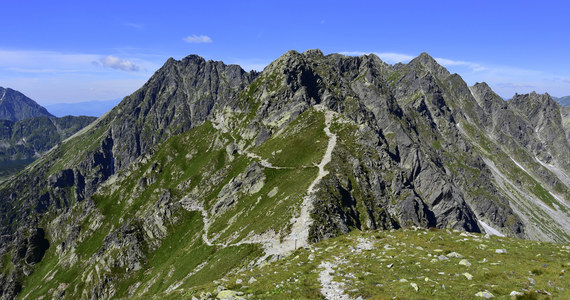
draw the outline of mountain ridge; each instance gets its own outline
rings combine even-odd
[[[553,99],[560,103],[561,106],[565,106],[566,107],[570,106],[570,96],[565,96],[563,97],[553,97]]]
[[[311,223],[306,242],[312,243],[357,230],[392,229],[411,226],[449,228],[480,233],[486,225],[507,236],[566,242],[569,238],[567,167],[564,163],[564,138],[547,130],[566,120],[559,105],[537,94],[522,95],[504,106],[484,84],[470,87],[456,74],[450,74],[425,52],[407,64],[388,65],[375,56],[348,57],[336,54],[324,55],[319,49],[303,52],[289,51],[266,67],[262,73],[244,71],[238,66],[208,61],[193,54],[179,61],[170,58],[146,84],[85,130],[31,165],[25,172],[0,188],[0,223],[3,241],[0,253],[10,260],[0,279],[3,297],[52,293],[72,297],[85,294],[93,297],[134,296],[142,297],[150,292],[139,287],[145,281],[155,293],[214,280],[233,269],[256,265],[265,256],[264,245],[288,236],[303,207],[309,207]],[[321,168],[328,172],[311,188],[332,136],[337,138],[330,160]],[[174,253],[189,266],[178,265],[171,274],[160,262]],[[538,103],[539,109],[525,110],[524,102]],[[171,240],[183,238],[187,243],[175,244]],[[219,273],[208,273],[208,264]],[[165,283],[157,283],[155,278],[165,278]],[[288,254],[280,251],[273,258]],[[327,113],[335,116],[327,122]]]
[[[96,118],[70,116],[58,118],[54,116],[36,102],[19,92],[9,88],[5,89],[0,87],[0,92],[3,96],[0,102],[0,125],[0,182],[5,180],[22,169],[38,157],[94,120]]]
[[[24,119],[41,116],[54,117],[46,109],[21,93],[12,89],[0,87],[0,94],[2,95],[0,98],[0,119],[10,120],[11,121],[16,122]]]

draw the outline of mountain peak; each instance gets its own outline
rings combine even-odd
[[[431,71],[437,74],[446,76],[450,75],[449,71],[442,66],[431,56],[427,53],[423,51],[420,55],[409,62],[409,65],[414,66],[422,66],[426,69]]]
[[[25,119],[41,116],[54,117],[46,109],[38,104],[33,100],[18,91],[8,88],[4,88],[0,87],[0,119],[10,120],[16,122]]]
[[[309,49],[302,53],[304,56],[309,57],[324,57],[324,56],[323,52],[319,49]]]

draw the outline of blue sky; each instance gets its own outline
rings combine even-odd
[[[42,104],[121,98],[135,91],[170,57],[179,59],[191,54],[259,70],[288,50],[302,51],[319,47],[325,54],[339,52],[350,56],[373,52],[389,63],[404,62],[426,51],[452,72],[460,74],[468,84],[485,81],[502,97],[511,97],[515,92],[526,93],[534,90],[556,96],[570,95],[570,5],[561,1],[257,1],[83,1],[5,1],[0,20],[0,86],[17,89]]]

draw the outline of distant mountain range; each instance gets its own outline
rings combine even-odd
[[[23,94],[13,89],[0,87],[0,119],[5,120],[9,120],[15,122],[25,119],[41,116],[54,117],[46,109],[38,104],[34,101]]]
[[[561,98],[556,97],[552,97],[552,98],[563,106],[570,106],[570,96],[565,96],[563,97],[559,97]]]
[[[60,117],[71,115],[74,116],[92,116],[99,117],[106,113],[119,103],[123,99],[112,99],[114,100],[98,101],[92,101],[73,103],[59,103],[47,105],[45,106],[49,112],[53,113],[55,116]]]
[[[23,94],[13,89],[0,87],[0,182],[22,169],[50,149],[94,121],[96,117],[76,116],[56,117],[34,101]]]

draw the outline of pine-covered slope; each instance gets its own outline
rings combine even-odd
[[[9,120],[15,122],[25,119],[42,116],[53,117],[45,108],[41,106],[31,99],[19,92],[9,88],[4,88],[0,87],[0,120]]]
[[[123,100],[117,107],[31,165],[27,170],[0,188],[1,265],[0,293],[6,299],[18,294],[27,299],[41,296],[79,298],[142,297],[189,288],[221,278],[225,273],[288,255],[293,249],[356,230],[391,229],[413,226],[446,228],[568,243],[570,231],[567,135],[549,128],[564,128],[564,112],[548,95],[519,95],[504,103],[484,83],[469,88],[457,74],[451,74],[425,53],[406,64],[388,65],[375,56],[349,57],[312,50],[301,54],[290,50],[259,73],[246,73],[239,67],[190,56],[180,61],[170,60],[140,89]]]

